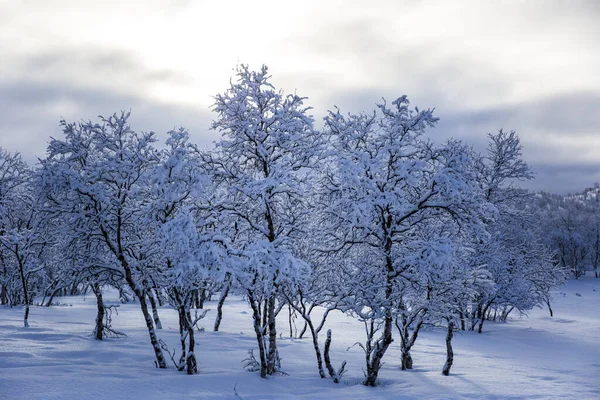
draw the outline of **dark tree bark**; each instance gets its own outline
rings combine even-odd
[[[225,285],[222,290],[220,294],[219,300],[217,306],[217,315],[215,320],[214,329],[215,332],[219,330],[223,315],[223,306],[225,301],[227,297],[231,286],[231,282],[227,276]]]
[[[188,294],[182,293],[176,288],[172,288],[172,297],[177,306],[179,321],[179,325],[181,349],[181,355],[177,367],[179,371],[186,370],[187,374],[191,375],[198,373],[197,362],[195,355],[195,340],[193,323],[190,311],[190,307],[193,300],[193,294],[189,293]],[[187,349],[186,346],[186,340],[187,342]]]
[[[257,339],[259,351],[260,365],[260,376],[265,379],[267,375],[267,360],[265,348],[264,337],[263,325],[261,323],[260,307],[260,303],[255,299],[253,294],[251,290],[248,290],[248,296],[249,300],[253,313],[253,325],[254,329]]]
[[[306,322],[310,330],[313,343],[313,347],[315,351],[317,362],[318,371],[321,378],[326,378],[325,372],[323,368],[323,362],[319,344],[318,339],[318,332],[316,332],[312,322],[309,318]]]
[[[332,338],[331,331],[330,328],[327,332],[327,336],[324,347],[324,358],[327,370],[331,378],[333,379],[334,383],[339,383],[342,375],[345,371],[346,360],[343,362],[339,370],[337,371],[333,368],[330,357],[330,349]]]
[[[19,249],[17,244],[16,251],[19,269],[23,292],[23,298],[25,306],[24,323],[24,327],[29,327],[28,319],[30,310],[30,303],[28,289],[27,280],[25,274],[24,267],[23,258],[19,256]]]
[[[103,301],[102,291],[100,285],[97,283],[93,283],[91,286],[92,290],[96,297],[97,303],[97,309],[96,324],[94,334],[96,340],[103,340],[104,326],[105,309]]]
[[[198,299],[197,308],[202,309],[204,309],[204,304],[207,298],[207,290],[205,289],[201,289],[199,292]]]
[[[104,240],[110,250],[117,258],[125,274],[125,280],[140,302],[140,306],[145,320],[149,335],[151,344],[155,354],[157,368],[167,369],[167,363],[163,353],[156,333],[152,316],[150,314],[146,300],[146,294],[144,289],[140,287],[134,278],[132,268],[125,256],[122,245],[121,236],[122,218],[120,210],[117,211],[117,227],[116,242],[112,241],[106,229],[102,225],[100,228]]]
[[[150,314],[146,300],[145,292],[139,287],[135,281],[130,267],[124,256],[121,253],[118,258],[125,272],[125,277],[126,281],[140,302],[140,306],[145,320],[149,335],[151,344],[155,353],[156,363],[157,368],[167,369],[167,363],[161,348],[154,326],[153,318]]]
[[[302,339],[306,331],[308,326],[306,321],[305,321],[302,329],[299,335],[298,336],[299,339]]]
[[[454,324],[452,321],[448,321],[447,333],[446,340],[446,346],[447,354],[446,361],[443,368],[442,373],[443,375],[448,376],[450,372],[451,367],[453,363],[453,354],[452,341],[454,329]]]
[[[553,310],[551,306],[550,300],[548,299],[545,300],[545,301],[547,305],[550,315],[550,317],[553,317]]]
[[[493,300],[490,300],[483,309],[480,316],[478,327],[478,333],[482,334],[482,329],[484,322],[486,318],[485,317],[488,310],[491,306],[493,302]],[[481,304],[480,307],[481,309]]]
[[[366,386],[376,386],[379,371],[381,367],[381,361],[389,345],[393,342],[392,335],[392,331],[393,321],[391,316],[386,316],[384,324],[384,330],[380,339],[375,343],[375,347],[372,351],[372,358],[367,354],[367,366],[366,379],[362,382]],[[370,348],[370,345],[366,346]]]
[[[381,338],[376,341],[374,349],[371,347],[372,339],[372,335],[374,330],[373,323],[371,323],[371,333],[365,349],[366,357],[366,377],[363,383],[366,386],[375,386],[383,357],[388,348],[393,341],[392,335],[393,323],[393,318],[391,314],[391,308],[389,307],[385,312],[384,329]],[[392,243],[391,238],[388,237],[385,248],[386,254],[386,280],[385,299],[389,300],[393,292],[394,274],[393,261],[391,255]],[[387,232],[391,225],[391,219],[388,221],[384,222],[384,232]]]
[[[195,341],[194,330],[192,325],[192,321],[191,314],[188,308],[186,315],[187,324],[188,344],[188,349],[186,361],[186,371],[188,375],[190,375],[198,373],[197,363],[195,355]]]

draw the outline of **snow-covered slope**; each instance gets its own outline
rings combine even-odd
[[[454,341],[455,363],[449,378],[440,374],[444,359],[444,332],[436,329],[422,332],[412,352],[416,368],[411,371],[400,371],[398,343],[393,343],[380,375],[380,387],[368,388],[361,385],[363,354],[355,342],[363,339],[364,329],[360,323],[342,314],[330,315],[328,326],[333,332],[332,358],[335,366],[345,359],[348,363],[348,371],[340,385],[318,377],[314,355],[309,339],[290,339],[286,316],[279,322],[281,356],[284,371],[289,375],[263,380],[257,374],[244,371],[241,363],[250,348],[256,347],[248,308],[242,299],[231,299],[226,304],[222,332],[202,332],[198,336],[199,375],[189,376],[175,370],[159,370],[153,367],[153,355],[137,304],[121,305],[112,326],[127,333],[129,337],[98,342],[91,337],[95,312],[95,297],[74,297],[58,299],[69,306],[33,307],[30,319],[31,328],[22,328],[22,309],[0,308],[0,399],[96,399],[294,399],[433,399],[480,398],[484,399],[535,398],[600,399],[600,279],[587,278],[571,281],[555,293],[554,318],[549,317],[547,310],[535,309],[528,318],[515,316],[507,323],[486,323],[483,335],[471,332],[459,333]],[[158,334],[173,350],[178,345],[178,326],[175,312],[166,307],[161,310],[164,329]],[[210,312],[207,329],[213,324]]]

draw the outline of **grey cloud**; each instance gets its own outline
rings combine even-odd
[[[141,87],[154,83],[169,83],[179,85],[184,85],[189,82],[191,78],[179,72],[167,69],[156,70],[147,68],[136,58],[135,54],[121,50],[111,49],[81,49],[73,48],[50,51],[19,57],[16,61],[22,71],[26,71],[30,79],[53,80],[70,80],[76,76],[84,79],[88,79],[90,83],[99,83],[105,80],[108,85],[114,82],[126,83],[128,87],[136,86]]]
[[[531,128],[558,133],[573,134],[594,133],[600,131],[600,115],[597,111],[600,107],[600,92],[575,92],[559,95],[519,104],[507,106],[502,106],[470,112],[465,116],[471,123],[483,124],[492,121],[505,126],[512,123],[521,125],[523,129]],[[454,124],[458,124],[460,120],[465,120],[464,113],[449,114],[446,118]]]
[[[543,164],[532,164],[535,172],[535,179],[524,183],[523,186],[536,191],[542,190],[562,194],[581,192],[584,188],[591,187],[596,182],[600,182],[600,163],[596,165],[577,164],[575,163],[564,165],[559,165],[548,163]]]
[[[34,162],[36,157],[44,156],[49,136],[60,137],[61,133],[58,122],[61,117],[69,121],[88,120],[95,120],[98,115],[108,115],[121,110],[132,110],[131,124],[134,129],[140,131],[156,131],[164,139],[164,132],[179,126],[184,126],[189,129],[192,140],[202,146],[209,146],[216,137],[216,133],[208,130],[212,117],[207,109],[163,104],[146,100],[139,96],[123,94],[108,90],[102,90],[69,85],[64,83],[33,83],[26,81],[21,81],[0,85],[0,145],[12,151],[20,151],[29,162]]]

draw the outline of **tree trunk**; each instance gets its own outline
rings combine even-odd
[[[260,365],[260,376],[265,379],[267,375],[267,359],[265,351],[264,335],[263,326],[261,323],[260,307],[260,303],[255,300],[252,291],[248,289],[248,294],[249,300],[253,313],[253,325],[254,329],[257,339],[259,351]]]
[[[0,286],[0,305],[5,305],[9,303],[8,296],[8,292],[5,285],[3,284],[1,285]]]
[[[551,306],[550,300],[549,299],[545,299],[547,300],[545,301],[547,305],[550,315],[550,317],[553,317],[553,310]]]
[[[307,323],[305,320],[304,325],[299,335],[298,336],[299,339],[302,339],[307,329]]]
[[[175,300],[178,305],[177,308],[179,320],[180,343],[181,347],[181,355],[177,367],[179,371],[182,371],[186,362],[186,340],[187,328],[185,324],[186,314],[185,307],[181,302],[178,294],[176,289],[173,290],[175,296]]]
[[[327,370],[331,378],[333,379],[334,383],[339,383],[341,377],[345,370],[346,361],[343,362],[339,370],[336,372],[331,363],[330,354],[329,356],[330,351],[330,347],[332,339],[331,331],[330,328],[327,332],[327,337],[325,342],[324,351],[324,358]]]
[[[26,276],[25,275],[23,261],[21,257],[17,256],[19,267],[20,276],[23,290],[24,302],[25,306],[24,323],[24,327],[29,327],[28,318],[29,317],[30,305]],[[17,250],[18,253],[18,247]]]
[[[459,311],[460,322],[461,326],[460,329],[463,331],[465,331],[465,317],[463,312],[461,311]]]
[[[295,337],[293,335],[293,319],[292,308],[290,304],[288,304],[288,314],[289,332],[289,337],[291,338]]]
[[[201,289],[199,292],[198,303],[198,307],[196,308],[203,309],[204,309],[204,302],[206,301],[207,295],[207,290],[205,289]]]
[[[381,339],[378,340],[375,347],[373,355],[367,365],[367,369],[366,378],[363,382],[364,385],[369,386],[375,386],[380,368],[382,359],[389,345],[393,342],[392,336],[393,318],[388,314],[385,319],[384,328]]]
[[[152,310],[153,318],[156,328],[157,329],[162,329],[162,324],[158,313],[156,300],[151,291],[152,290],[148,290],[148,298],[150,302]]]
[[[262,326],[264,327],[265,331],[264,330],[265,336],[267,332],[266,330],[268,326],[267,318],[268,312],[268,301],[266,298],[263,303],[262,312]]]
[[[141,292],[137,299],[140,301],[140,306],[146,322],[146,324],[150,338],[151,344],[154,350],[158,368],[167,368],[167,364],[161,349],[159,341],[155,331],[152,317],[149,312],[146,301],[145,296]]]
[[[407,317],[404,315],[400,318],[402,318],[402,326],[398,325],[398,320],[396,320],[396,325],[398,329],[399,333],[401,337],[401,370],[408,370],[413,368],[413,360],[410,351],[414,345],[416,341],[421,328],[423,324],[423,316],[419,317],[419,319],[414,328],[412,334],[410,332],[410,323]]]
[[[483,310],[479,323],[478,328],[478,333],[481,334],[484,321],[485,321],[485,315],[492,303],[492,301],[490,301],[485,307]]]
[[[156,363],[157,368],[167,369],[167,364],[155,331],[152,317],[149,312],[144,291],[138,286],[133,277],[131,269],[127,261],[121,253],[118,257],[121,264],[125,272],[125,278],[129,286],[133,291],[140,303],[140,305],[146,324],[153,349],[155,353]]]
[[[103,301],[102,291],[100,285],[97,283],[93,283],[91,286],[92,290],[96,297],[97,301],[97,309],[96,324],[94,334],[96,340],[103,340],[104,324],[105,309]]]
[[[188,341],[188,348],[186,360],[186,371],[188,375],[192,375],[198,372],[196,359],[195,354],[195,341],[194,330],[192,324],[192,320],[189,308],[186,313],[186,322]]]
[[[275,309],[276,301],[276,295],[271,295],[268,299],[268,310],[267,308],[268,320],[269,335],[268,364],[267,372],[269,375],[273,375],[277,372],[278,362],[277,341],[276,324],[276,313]]]
[[[453,350],[451,340],[452,342],[453,335],[454,325],[452,321],[448,321],[447,333],[446,340],[446,344],[447,356],[445,364],[442,371],[442,375],[448,376],[450,372],[451,367],[453,363]]]
[[[231,282],[229,281],[228,280],[226,284],[221,292],[217,306],[217,315],[215,320],[214,329],[215,332],[218,331],[222,320],[223,312],[224,311],[222,311],[225,300],[227,297],[231,286]]]
[[[45,305],[46,307],[50,307],[51,306],[56,295],[57,294],[60,292],[60,289],[55,289],[52,293],[47,302]]]
[[[362,383],[367,386],[375,386],[380,368],[382,359],[389,346],[393,341],[392,335],[393,325],[393,319],[391,313],[391,306],[388,305],[385,314],[384,329],[381,338],[377,340],[375,347],[372,351],[372,356],[367,353],[367,365],[366,378]],[[393,286],[394,280],[393,276],[395,272],[391,255],[392,241],[388,237],[385,247],[386,256],[385,260],[386,264],[386,274],[385,298],[388,302],[393,292]],[[384,222],[384,230],[387,231],[392,221],[391,220]]]
[[[9,304],[9,299],[7,286],[5,284],[1,284],[0,287],[0,305],[4,305]],[[3,277],[6,278],[8,274],[8,270],[6,265],[0,255],[0,262],[3,266]]]
[[[413,368],[413,360],[409,350],[402,348],[401,355],[401,369],[404,370],[409,370]]]
[[[307,324],[311,333],[314,348],[317,360],[317,365],[319,374],[322,379],[326,377],[323,367],[323,362],[318,341],[318,334],[315,330],[312,321],[306,320]]]

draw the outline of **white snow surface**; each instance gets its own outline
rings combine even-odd
[[[174,369],[160,370],[153,366],[154,356],[138,303],[121,305],[113,319],[113,328],[127,333],[128,337],[95,341],[92,336],[95,314],[95,298],[91,296],[64,297],[56,299],[63,306],[31,307],[30,328],[22,328],[22,308],[0,307],[0,400],[27,399],[95,399],[161,399],[425,399],[600,399],[600,279],[586,277],[568,283],[554,293],[554,318],[549,317],[547,309],[534,309],[527,318],[515,315],[506,323],[485,323],[483,333],[469,332],[458,333],[454,340],[455,361],[449,377],[442,376],[441,369],[445,360],[445,330],[441,328],[429,329],[420,334],[412,353],[415,368],[410,371],[400,371],[399,339],[394,342],[385,357],[378,388],[362,386],[364,356],[360,347],[351,345],[364,338],[364,328],[360,322],[340,313],[331,313],[325,328],[333,331],[332,358],[336,369],[345,358],[348,371],[339,384],[318,377],[315,358],[310,339],[290,339],[286,307],[278,319],[279,345],[283,370],[288,374],[261,380],[259,374],[245,371],[241,362],[256,345],[249,308],[242,298],[229,298],[225,304],[221,332],[210,332],[217,303],[208,301],[206,308],[213,309],[202,322],[208,331],[196,334],[199,375],[189,376]],[[163,327],[157,334],[174,349],[178,348],[178,325],[176,312],[166,305],[160,311]],[[116,301],[116,292],[107,291],[104,301]],[[321,333],[321,347],[326,336]],[[302,324],[297,318],[298,331]]]

